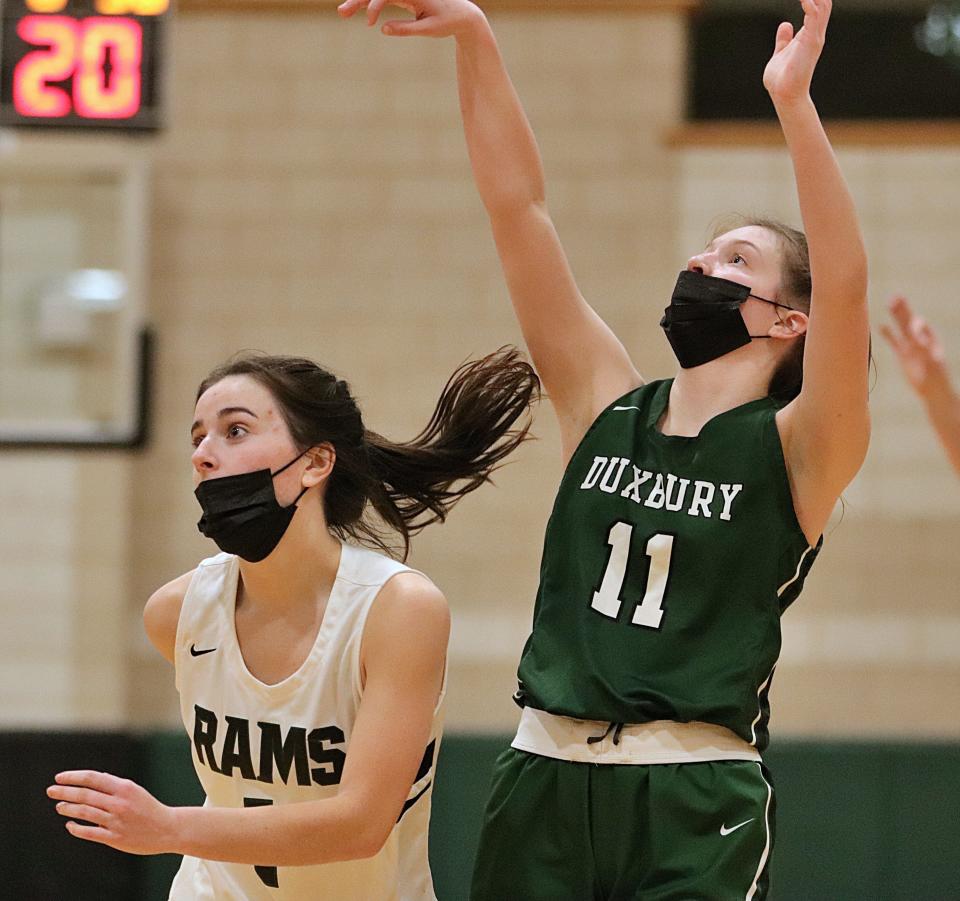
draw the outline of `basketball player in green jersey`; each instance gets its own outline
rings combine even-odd
[[[414,11],[415,20],[385,22],[387,35],[455,36],[462,113],[476,182],[490,219],[513,302],[532,356],[558,415],[566,469],[547,529],[533,629],[519,666],[522,717],[514,745],[498,760],[473,881],[474,901],[683,901],[766,897],[773,836],[773,792],[759,756],[767,743],[768,690],[780,647],[779,614],[798,595],[836,501],[863,463],[869,438],[867,266],[854,206],[808,91],[830,16],[830,0],[802,0],[804,26],[780,25],[763,79],[777,112],[793,163],[805,234],[759,219],[718,235],[687,262],[661,323],[682,367],[675,379],[645,384],[623,345],[581,296],[548,213],[540,154],[483,12],[467,0],[346,0],[341,16],[365,8],[371,25],[388,4]]]

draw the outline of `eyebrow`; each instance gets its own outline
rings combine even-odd
[[[221,419],[227,416],[239,413],[248,415],[254,419],[260,418],[249,409],[241,406],[232,406],[221,409],[217,414],[217,419]],[[190,429],[191,434],[203,424],[200,420],[195,420]]]
[[[744,239],[737,239],[731,242],[731,246],[737,246],[744,245],[750,247],[759,254],[761,252],[758,246],[754,244],[754,243]],[[710,242],[705,249],[709,251],[715,248],[716,240]]]

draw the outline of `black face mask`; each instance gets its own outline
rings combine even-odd
[[[277,501],[272,480],[302,457],[303,453],[274,473],[265,469],[202,481],[194,492],[204,512],[197,525],[200,532],[213,540],[222,551],[236,555],[249,562],[255,563],[263,560],[274,550],[284,534],[297,508],[297,503],[308,488],[303,489],[291,505],[283,507]]]
[[[747,344],[754,338],[768,338],[768,335],[750,336],[739,307],[750,297],[778,307],[793,308],[752,294],[749,287],[729,280],[708,276],[695,271],[685,270],[680,273],[671,300],[660,323],[682,368],[692,368],[714,360]]]

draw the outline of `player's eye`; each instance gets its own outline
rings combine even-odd
[[[745,259],[742,255],[738,254],[734,254],[731,260],[731,262],[735,264],[746,263]]]
[[[238,424],[232,424],[227,431],[227,436],[230,438],[237,438],[247,434],[246,428]]]

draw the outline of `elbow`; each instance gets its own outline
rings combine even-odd
[[[357,823],[354,833],[355,839],[351,844],[349,859],[362,859],[371,858],[379,854],[387,842],[396,823],[388,822],[384,817],[376,816]]]
[[[539,229],[543,228],[554,229],[545,202],[527,198],[496,206],[486,206],[494,237],[498,244],[504,241],[508,247],[516,246],[518,242],[524,243],[523,237],[530,228]]]
[[[338,858],[345,860],[356,860],[370,858],[376,856],[386,844],[396,824],[398,811],[390,809],[379,803],[355,803],[350,805],[350,814],[344,818],[341,834],[347,839]]]
[[[286,853],[274,865],[281,866],[311,866],[365,859],[376,856],[387,842],[394,824],[376,805],[342,797],[307,802],[303,807],[315,806],[317,817],[309,816],[301,821],[294,840],[284,845]],[[293,804],[291,808],[302,806]]]
[[[483,202],[488,216],[494,224],[501,223],[508,223],[526,215],[532,210],[547,216],[545,192],[528,186],[517,186],[501,185],[495,190],[483,195]]]

